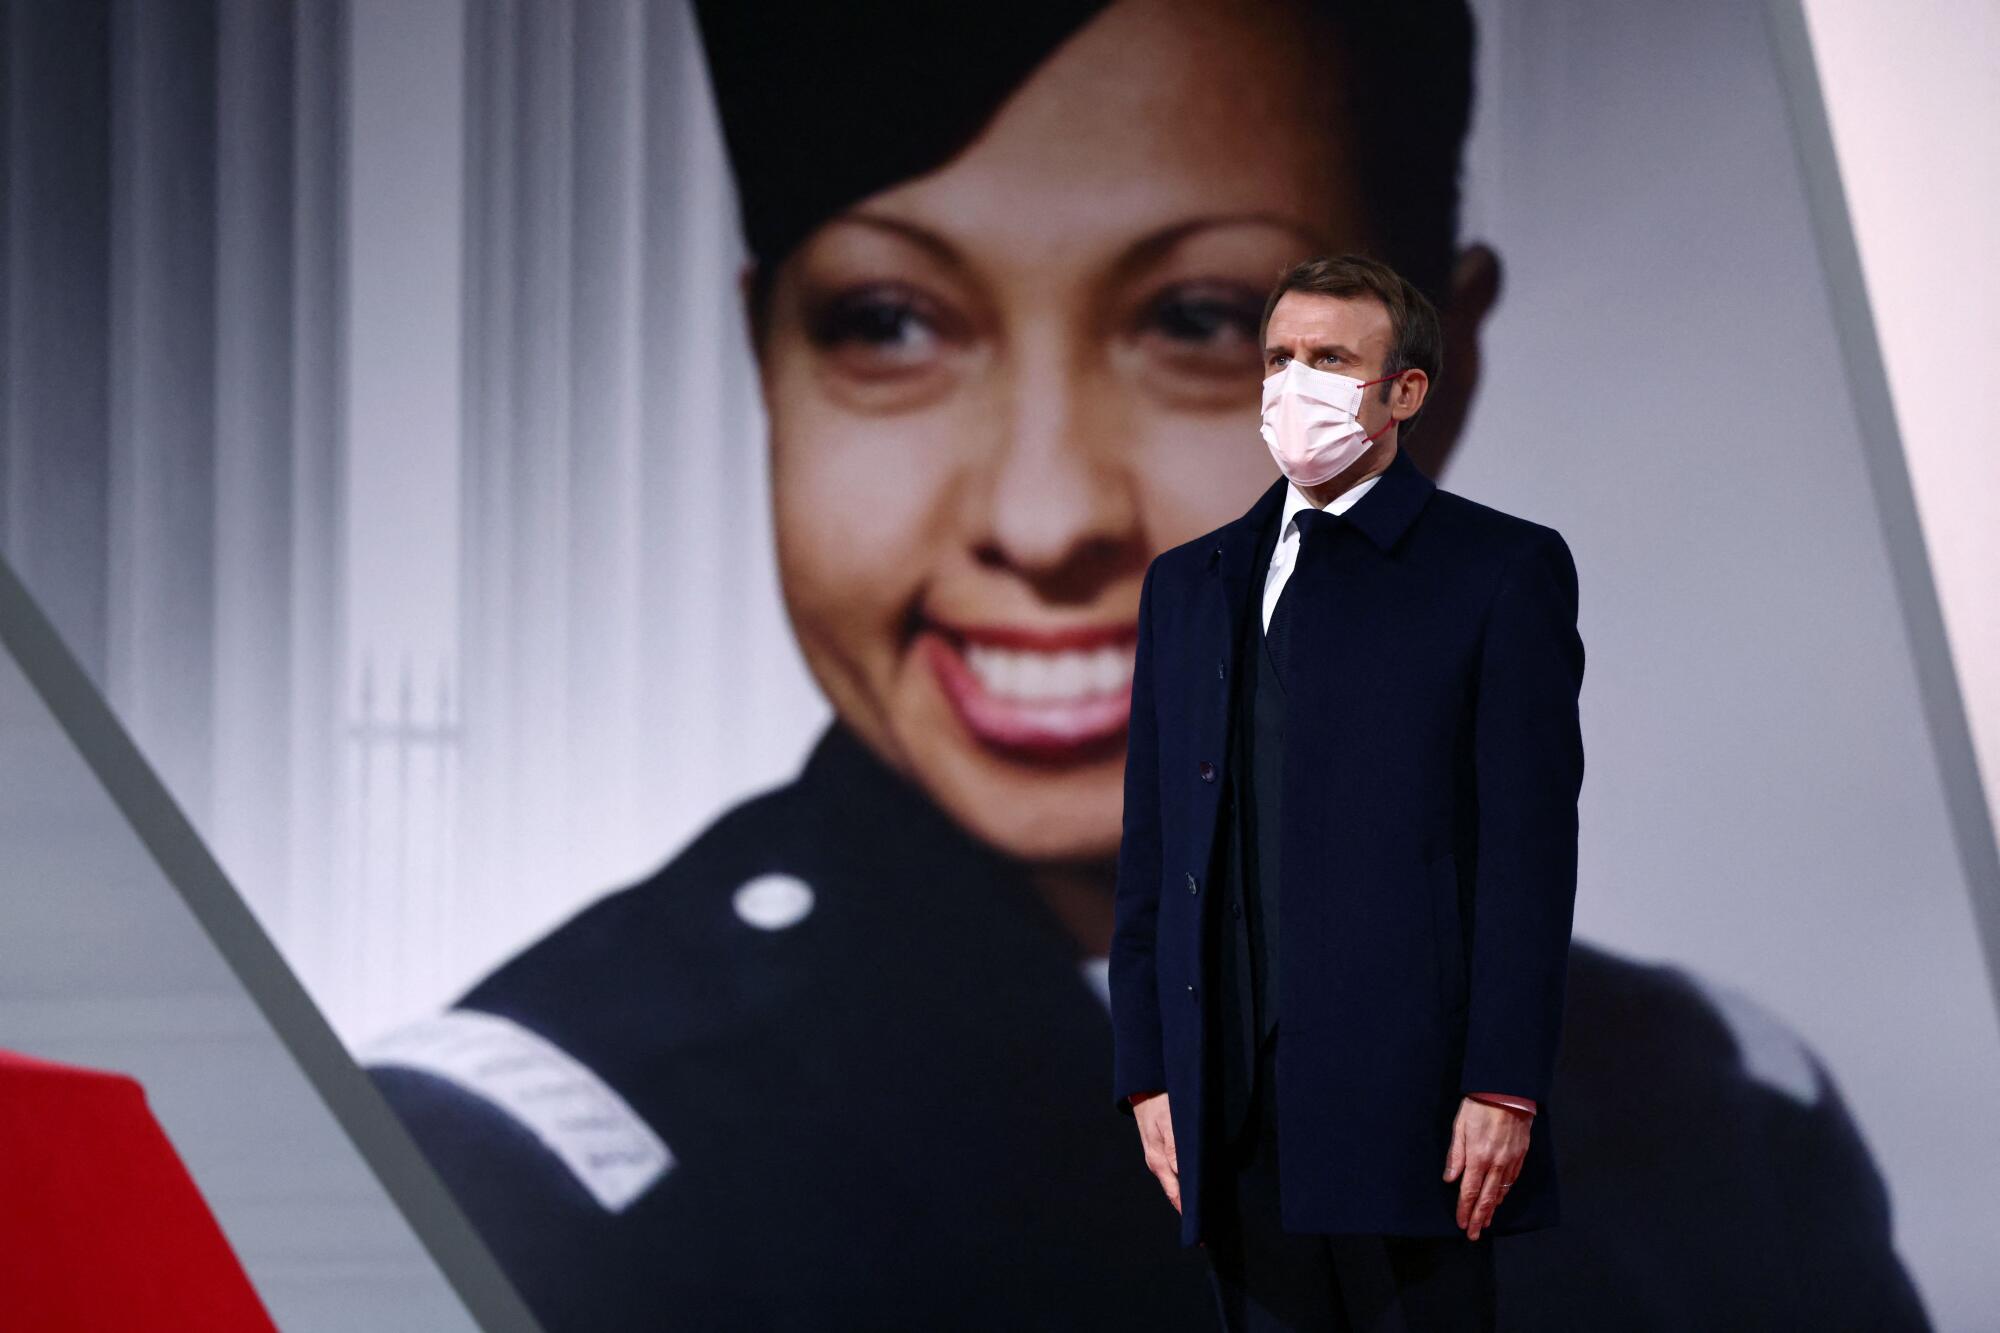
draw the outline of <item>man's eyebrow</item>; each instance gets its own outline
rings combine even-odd
[[[1308,347],[1313,360],[1330,355],[1342,360],[1359,360],[1356,354],[1341,344],[1321,344]],[[1290,348],[1273,343],[1265,348],[1266,359],[1277,353],[1289,354]]]

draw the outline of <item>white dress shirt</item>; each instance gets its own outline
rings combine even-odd
[[[1267,570],[1262,606],[1263,624],[1268,629],[1273,610],[1295,564],[1301,543],[1300,532],[1294,516],[1313,503],[1293,482],[1288,481],[1280,535]],[[1379,472],[1345,490],[1323,508],[1335,514],[1343,513],[1367,493],[1383,474]]]

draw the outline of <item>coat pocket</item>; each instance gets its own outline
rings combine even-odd
[[[1426,864],[1426,875],[1430,899],[1439,999],[1447,1013],[1454,1013],[1464,1008],[1468,1000],[1469,980],[1466,974],[1466,951],[1458,895],[1458,879],[1455,855],[1449,853]]]

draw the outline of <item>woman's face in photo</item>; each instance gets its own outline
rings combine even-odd
[[[760,362],[773,443],[774,515],[784,596],[807,663],[842,719],[974,834],[1016,857],[1052,861],[1108,856],[1119,843],[1125,734],[1141,578],[1152,557],[1240,515],[1277,475],[1258,431],[1261,304],[1280,269],[1303,256],[1367,247],[1330,94],[1336,52],[1287,7],[1130,1],[1109,7],[1036,69],[974,143],[942,169],[875,195],[821,228],[777,272]]]

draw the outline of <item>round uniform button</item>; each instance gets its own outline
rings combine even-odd
[[[1199,890],[1198,882],[1195,876],[1190,871],[1186,876],[1186,882],[1188,890],[1191,895],[1198,894]]]
[[[1208,782],[1213,782],[1215,777],[1215,767],[1210,761],[1204,760],[1199,763],[1199,773],[1202,780]]]
[[[1218,679],[1225,679],[1225,664],[1219,659],[1216,664],[1217,668],[1217,673]]]
[[[1195,999],[1197,995],[1196,988],[1191,982],[1187,987],[1187,994],[1191,1000]]]
[[[802,921],[814,908],[815,894],[811,886],[798,877],[780,872],[770,872],[754,876],[738,887],[732,896],[732,906],[737,917],[746,924],[762,930],[775,931],[786,929]]]
[[[1230,905],[1231,916],[1235,918],[1240,918],[1242,914],[1242,909],[1240,901],[1232,901]]]

